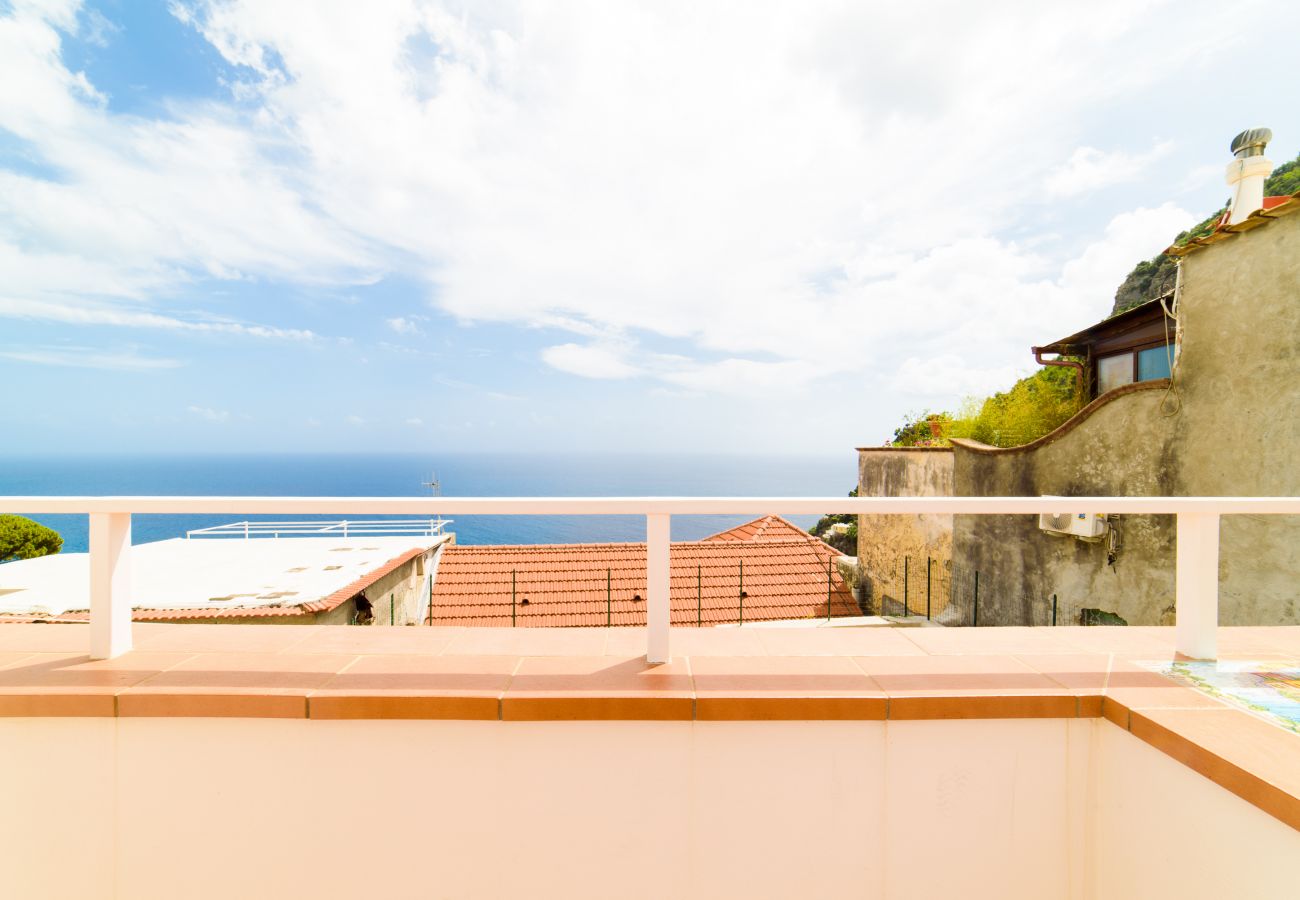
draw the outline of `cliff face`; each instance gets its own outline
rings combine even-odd
[[[1149,260],[1139,262],[1118,288],[1110,315],[1114,315],[1174,290],[1176,267],[1174,258],[1163,252]],[[1300,154],[1295,159],[1277,167],[1265,183],[1265,196],[1289,195],[1300,189]],[[1209,233],[1225,211],[1220,209],[1190,229],[1177,235],[1170,244],[1180,245]]]

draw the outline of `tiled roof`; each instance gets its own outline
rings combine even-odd
[[[643,542],[565,545],[449,546],[443,552],[434,583],[430,616],[432,625],[510,626],[513,620],[519,627],[646,625],[646,546]],[[729,624],[740,621],[743,562],[743,621],[826,617],[829,592],[831,616],[860,616],[860,610],[833,561],[841,554],[803,532],[793,537],[727,538],[724,533],[702,541],[672,543],[670,560],[672,624],[681,626]]]
[[[835,557],[842,555],[839,551],[785,519],[776,515],[769,515],[744,524],[735,528],[712,535],[702,540],[708,542],[763,541],[799,539],[819,545],[825,552]]]
[[[395,570],[426,552],[426,548],[416,547],[394,558],[322,599],[290,605],[275,606],[205,608],[183,608],[133,609],[132,620],[149,622],[235,618],[290,618],[303,617],[304,621],[318,613],[331,611]],[[57,618],[61,620],[84,621],[89,617],[87,612],[70,612]]]
[[[1247,231],[1267,224],[1271,220],[1300,210],[1300,191],[1290,195],[1264,198],[1262,208],[1251,213],[1248,217],[1234,225],[1218,225],[1209,235],[1189,241],[1185,245],[1168,247],[1165,252],[1176,257],[1185,256],[1204,247],[1229,238],[1240,232]]]

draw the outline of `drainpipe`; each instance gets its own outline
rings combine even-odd
[[[1032,347],[1031,349],[1038,364],[1045,366],[1053,366],[1070,367],[1076,369],[1076,386],[1081,405],[1085,403],[1084,380],[1084,365],[1079,362],[1059,358],[1051,360],[1042,359],[1042,353],[1047,351],[1039,347]]]

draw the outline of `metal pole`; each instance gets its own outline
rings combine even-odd
[[[612,580],[611,569],[607,567],[607,627],[612,626]]]
[[[828,568],[827,595],[827,618],[829,623],[832,617],[832,562],[828,559],[827,564]]]
[[[697,566],[697,627],[702,627],[702,566]]]
[[[927,556],[926,583],[926,614],[927,620],[931,620],[931,613],[932,603],[931,605],[932,581],[931,575],[932,569],[932,561],[931,557]]]
[[[904,562],[903,617],[910,614],[908,589],[909,585],[909,566],[910,558],[905,555]]]
[[[395,626],[395,613],[394,594],[390,592],[390,626]]]
[[[739,620],[738,624],[743,625],[743,601],[745,595],[743,585],[743,559],[739,561],[739,588],[740,586],[738,601],[739,599]]]
[[[517,594],[516,585],[516,570],[512,570],[512,607],[511,611],[512,627],[516,627],[517,623],[516,618],[516,598]]]
[[[1052,599],[1052,625],[1057,626],[1058,604],[1058,599],[1056,594],[1053,594]]]
[[[977,569],[974,573],[974,593],[973,616],[973,626],[978,626],[978,614],[979,592],[979,573]]]

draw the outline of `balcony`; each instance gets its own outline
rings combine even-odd
[[[1217,516],[1300,512],[1296,499],[1080,498],[1081,508],[1179,514],[1178,625],[1174,628],[668,628],[666,583],[669,515],[699,512],[886,512],[1035,513],[1039,499],[439,500],[437,512],[639,512],[648,516],[650,626],[606,629],[410,628],[129,623],[129,514],[164,509],[247,513],[430,514],[430,501],[313,499],[0,498],[4,511],[91,512],[95,586],[90,624],[0,626],[0,738],[8,763],[0,828],[0,895],[8,897],[832,897],[1287,897],[1293,876],[1282,862],[1300,855],[1300,737],[1150,670],[1189,649],[1223,660],[1300,660],[1300,627],[1214,628]]]

